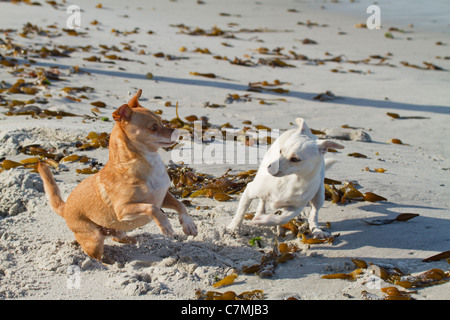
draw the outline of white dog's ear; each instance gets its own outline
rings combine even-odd
[[[304,119],[302,118],[296,118],[295,123],[296,121],[296,123],[300,129],[303,127]]]
[[[322,140],[317,143],[319,147],[319,151],[321,154],[325,154],[328,150],[328,148],[339,149],[344,149],[344,146],[340,144],[333,141],[327,140]]]
[[[299,130],[301,134],[304,134],[309,135],[307,134],[312,134],[310,129],[307,125],[303,118],[296,118],[296,120],[295,121],[298,126]]]

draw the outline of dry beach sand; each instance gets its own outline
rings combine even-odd
[[[450,116],[450,31],[447,4],[443,1],[436,2],[436,8],[414,7],[409,11],[380,0],[382,29],[374,30],[355,26],[367,20],[366,2],[294,1],[224,1],[212,0],[142,1],[66,2],[37,0],[38,4],[0,2],[1,105],[0,110],[0,158],[19,162],[32,156],[19,152],[22,147],[36,144],[55,153],[85,155],[100,166],[108,160],[108,149],[103,147],[80,151],[75,141],[84,141],[89,132],[110,132],[113,125],[111,113],[139,89],[143,89],[142,106],[162,111],[163,120],[176,118],[175,103],[181,120],[191,115],[208,117],[210,125],[219,127],[227,123],[237,131],[258,125],[281,130],[293,128],[294,119],[302,116],[311,127],[339,140],[343,125],[369,134],[371,141],[361,141],[359,134],[348,140],[340,140],[346,149],[327,155],[339,161],[325,174],[329,179],[356,181],[361,192],[373,192],[388,199],[380,202],[353,201],[342,204],[327,200],[319,215],[320,225],[337,237],[333,243],[305,244],[290,232],[276,240],[299,247],[291,260],[278,264],[270,277],[242,273],[242,267],[259,263],[262,255],[273,249],[276,234],[273,228],[253,226],[246,219],[238,236],[224,232],[238,205],[239,193],[226,202],[207,197],[185,198],[192,202],[188,209],[200,230],[196,238],[184,236],[174,213],[166,210],[177,235],[170,237],[162,236],[153,222],[129,233],[138,239],[137,245],[119,244],[107,238],[105,253],[110,263],[104,265],[85,257],[62,218],[56,215],[47,204],[39,176],[30,169],[19,167],[0,172],[0,299],[196,299],[196,291],[243,292],[263,289],[266,299],[364,299],[368,293],[384,298],[381,288],[394,285],[381,279],[376,286],[370,285],[370,272],[363,270],[356,280],[321,278],[332,273],[349,273],[356,268],[350,259],[358,259],[415,276],[434,268],[449,272],[447,259],[425,263],[423,259],[450,249],[450,149],[448,144]],[[203,160],[187,164],[199,172],[218,177],[258,168],[257,161],[227,161],[206,149],[213,144],[193,144],[201,147]],[[61,162],[53,172],[65,198],[86,175],[75,172],[90,165],[77,161]],[[407,289],[413,299],[450,299],[449,282],[428,287]],[[67,8],[71,3],[81,7],[81,28],[75,33],[66,28]],[[382,225],[369,225],[361,220],[392,219],[403,212],[419,214],[414,219]],[[79,117],[61,116],[6,115],[38,109],[74,113]],[[232,285],[216,289],[211,285],[233,272],[240,274]],[[27,89],[10,89],[21,78],[37,91],[26,94]],[[178,150],[160,152],[167,164]],[[103,101],[107,106],[92,110],[94,101]],[[248,242],[259,236],[261,248]],[[350,157],[351,152],[363,154],[366,158]],[[80,92],[62,89],[89,87]],[[328,91],[327,99],[313,99]],[[399,114],[400,118],[392,118],[387,113]],[[252,145],[249,152],[257,152],[257,146]],[[192,73],[215,74],[204,77]],[[398,138],[403,144],[391,143]],[[384,168],[383,174],[373,169]]]

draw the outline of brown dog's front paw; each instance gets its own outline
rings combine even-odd
[[[180,215],[179,219],[183,229],[183,232],[187,235],[197,236],[198,232],[197,233],[197,228],[195,224],[190,216],[186,214],[182,215]]]
[[[168,220],[160,225],[159,226],[160,230],[164,235],[168,236],[172,236],[174,232],[172,227],[169,221]]]

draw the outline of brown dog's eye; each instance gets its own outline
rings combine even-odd
[[[289,160],[292,162],[300,162],[301,160],[301,159],[295,156],[292,156]]]
[[[152,131],[157,131],[158,130],[158,126],[159,125],[155,124],[151,126],[150,129]]]

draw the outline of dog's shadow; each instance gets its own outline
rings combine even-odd
[[[359,206],[358,210],[368,211],[378,214],[369,219],[366,214],[360,217],[354,217],[333,222],[332,229],[326,230],[335,235],[340,234],[332,244],[313,244],[306,250],[299,251],[292,260],[276,265],[275,274],[268,280],[299,279],[314,274],[321,275],[336,272],[350,272],[351,259],[354,258],[373,263],[389,263],[395,265],[408,265],[427,270],[430,266],[420,261],[429,256],[428,251],[445,251],[445,241],[449,241],[448,232],[450,228],[450,221],[442,218],[432,212],[446,209],[412,205],[403,205],[387,202],[381,203],[367,203]],[[286,237],[278,237],[275,228],[255,226],[245,222],[237,235],[226,234],[223,242],[211,241],[207,238],[200,240],[182,235],[167,237],[157,233],[143,232],[136,235],[138,244],[120,244],[106,241],[105,246],[105,255],[111,263],[137,270],[151,266],[185,268],[193,267],[216,268],[224,270],[240,269],[245,261],[259,262],[263,254],[272,248],[276,238],[279,243],[296,239],[288,233]],[[393,219],[401,213],[416,212],[420,215],[408,221],[396,221],[383,225],[370,225],[361,220],[382,219]],[[251,246],[248,241],[261,237],[261,248],[256,240]],[[402,250],[402,257],[396,257],[397,250]],[[231,238],[235,239],[234,243],[226,240]]]
[[[363,204],[357,209],[379,214],[371,218],[363,217],[356,217],[333,222],[332,229],[326,230],[334,235],[340,234],[332,244],[315,244],[310,246],[310,252],[300,255],[299,258],[288,262],[292,265],[286,268],[282,267],[275,274],[274,278],[278,279],[301,278],[313,273],[325,274],[329,273],[350,272],[356,268],[351,261],[352,258],[363,260],[369,263],[384,263],[418,269],[405,271],[413,272],[429,270],[431,266],[421,261],[429,256],[430,251],[439,252],[447,250],[449,240],[450,220],[441,218],[443,208],[413,205],[404,205],[388,202]],[[408,221],[394,221],[390,223],[378,225],[371,225],[364,221],[395,219],[400,213],[416,213],[420,215]],[[297,268],[297,272],[293,275],[292,268]]]
[[[186,269],[190,264],[193,268],[200,267],[207,267],[227,269],[234,268],[242,261],[252,260],[256,261],[260,260],[261,254],[257,245],[252,246],[247,242],[253,235],[246,232],[247,235],[237,240],[243,244],[231,245],[225,242],[219,243],[207,240],[200,240],[182,235],[176,235],[172,237],[146,232],[144,232],[134,237],[137,239],[137,244],[125,244],[106,241],[104,250],[105,262],[108,264],[116,264],[119,266],[131,266],[136,269],[144,268],[152,266],[180,266]],[[230,238],[234,235],[226,235]]]
[[[338,248],[341,250],[352,250],[365,246],[369,246],[377,248],[384,248],[414,250],[438,250],[442,245],[441,240],[449,240],[448,233],[450,229],[450,220],[440,218],[432,212],[446,210],[442,208],[414,205],[406,205],[389,202],[382,203],[368,203],[358,207],[359,210],[380,214],[371,218],[356,217],[352,219],[338,221],[333,224],[335,229],[347,232],[341,239],[346,241]],[[373,225],[366,223],[375,220],[393,220],[402,213],[415,213],[420,215],[408,221],[394,221],[390,223],[378,225]]]

